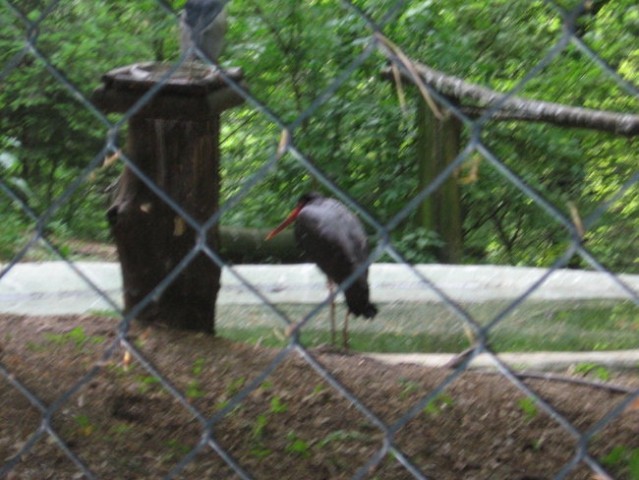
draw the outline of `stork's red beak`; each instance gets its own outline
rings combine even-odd
[[[270,232],[268,234],[265,238],[265,240],[270,240],[278,234],[294,221],[297,217],[302,209],[304,205],[298,204],[295,208],[286,218],[283,222]]]

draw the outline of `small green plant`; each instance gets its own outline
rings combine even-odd
[[[370,442],[372,437],[355,430],[338,430],[328,434],[328,435],[319,441],[318,445],[321,449],[333,442],[359,441]]]
[[[454,402],[452,397],[446,393],[441,393],[437,395],[427,403],[423,410],[426,415],[436,416],[443,412],[446,409],[452,406]]]
[[[186,388],[185,394],[188,400],[192,400],[193,399],[202,398],[204,395],[200,381],[196,379],[192,379],[188,384]],[[199,377],[202,373],[206,364],[206,358],[198,357],[193,363],[191,370],[194,377]]]
[[[543,436],[542,437],[535,440],[531,444],[533,451],[537,452],[541,450],[543,446],[545,439]]]
[[[26,343],[26,348],[30,351],[35,353],[40,352],[47,350],[47,346],[45,344],[33,342],[34,341],[29,341],[27,342]]]
[[[639,480],[639,448],[632,449],[623,445],[619,445],[612,448],[610,452],[601,459],[601,463],[605,466],[624,470],[629,474],[629,478],[633,480]]]
[[[250,454],[258,458],[265,458],[273,452],[264,445],[264,440],[268,423],[268,416],[265,414],[259,414],[256,418],[251,434],[251,445]]]
[[[206,361],[204,358],[200,357],[194,361],[192,368],[192,374],[196,376],[200,376],[202,374]]]
[[[125,435],[129,433],[133,427],[133,426],[127,423],[123,422],[120,422],[110,427],[109,432],[114,435],[119,436]]]
[[[204,397],[204,393],[199,382],[196,380],[192,380],[187,386],[185,393],[186,397],[190,400]]]
[[[265,458],[269,456],[272,452],[272,451],[263,445],[259,444],[252,447],[251,448],[250,453],[257,458]]]
[[[82,414],[80,415],[75,415],[74,419],[78,427],[79,433],[85,436],[90,436],[93,432],[95,427],[94,426],[87,415]]]
[[[270,380],[265,380],[265,381],[261,383],[259,388],[263,389],[264,390],[269,390],[273,388],[273,382]]]
[[[584,375],[593,374],[598,380],[606,381],[610,379],[610,374],[609,370],[602,366],[596,364],[590,363],[582,363],[575,366],[574,369],[575,373],[578,373]]]
[[[176,458],[180,458],[186,454],[190,451],[192,447],[181,442],[181,441],[174,439],[170,439],[166,441],[166,445],[170,451],[163,457],[164,461],[169,462],[173,462]]]
[[[321,393],[325,390],[325,386],[322,384],[317,384],[313,389],[312,394],[317,395]]]
[[[400,398],[405,399],[413,394],[418,391],[419,387],[418,383],[404,377],[400,377],[398,381],[402,389],[400,393]]]
[[[275,396],[271,399],[270,404],[270,411],[273,413],[285,413],[288,409],[287,405],[283,402],[279,396]]]
[[[105,342],[105,337],[101,336],[90,336],[86,334],[83,327],[78,326],[67,332],[58,334],[50,333],[45,333],[44,337],[48,342],[59,345],[64,345],[70,343],[74,344],[78,348],[83,346],[87,343],[98,344]]]
[[[227,386],[226,391],[227,396],[231,397],[232,396],[239,392],[244,385],[246,381],[246,377],[242,376],[232,380],[230,384]]]
[[[161,383],[160,379],[154,376],[150,375],[139,375],[136,379],[138,386],[138,391],[142,394],[146,393],[157,385]]]
[[[523,397],[525,398],[520,398],[517,402],[518,407],[524,414],[527,418],[528,421],[532,421],[538,414],[538,408],[535,402],[532,398],[528,397]]]
[[[287,434],[288,443],[285,450],[290,453],[296,454],[305,458],[308,458],[310,455],[310,445],[304,440],[299,437],[292,431]]]
[[[267,424],[268,424],[268,417],[264,414],[259,414],[256,419],[255,424],[252,431],[252,438],[255,440],[261,440],[264,436]]]

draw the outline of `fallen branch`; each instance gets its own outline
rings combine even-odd
[[[598,110],[569,106],[557,103],[525,99],[515,96],[505,99],[507,95],[476,84],[467,82],[460,78],[448,75],[417,62],[411,61],[411,69],[417,72],[422,82],[459,105],[462,112],[471,117],[476,117],[484,113],[490,106],[502,101],[505,101],[490,117],[494,120],[518,120],[550,123],[561,126],[593,129],[630,137],[639,135],[639,115]],[[414,72],[408,71],[403,67],[404,62],[397,62],[387,49],[382,49],[388,58],[399,67],[405,81],[413,81]],[[382,74],[386,78],[392,78],[391,68],[385,68]],[[464,105],[463,102],[472,102],[474,105]]]

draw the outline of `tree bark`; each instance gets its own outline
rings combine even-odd
[[[133,312],[137,320],[164,323],[171,327],[215,333],[215,304],[219,287],[221,269],[204,251],[218,252],[219,247],[217,222],[205,230],[201,227],[218,210],[219,194],[219,116],[222,110],[241,104],[243,99],[226,85],[228,77],[241,84],[242,72],[237,69],[222,72],[203,66],[192,65],[166,79],[167,66],[162,64],[142,63],[116,69],[103,76],[103,85],[94,91],[92,99],[97,106],[108,112],[134,112],[129,124],[126,156],[129,160],[120,179],[117,192],[107,215],[119,254],[123,278],[125,312]],[[162,87],[149,100],[138,106],[140,99],[158,86],[159,81]],[[193,219],[193,227],[183,217]]]
[[[436,118],[427,104],[419,99],[416,118],[418,131],[416,149],[418,168],[418,192],[425,188],[455,159],[459,152],[461,128],[459,120],[454,116],[447,114],[441,120]],[[444,263],[460,263],[462,256],[461,200],[456,176],[449,176],[443,183],[440,188],[422,202],[417,212],[417,225],[428,229],[437,232],[444,243],[443,247],[437,249],[437,258]]]
[[[198,233],[160,197],[153,192],[128,166],[124,171],[114,201],[107,214],[116,243],[123,272],[124,302],[126,311],[131,310],[161,283],[196,245]],[[206,122],[183,122],[133,117],[129,123],[128,156],[148,179],[153,182],[189,215],[199,222],[204,222],[217,210],[219,185],[217,168],[219,155],[217,143],[219,127],[217,116]],[[219,288],[220,268],[200,251],[177,277],[144,308],[135,317],[140,320],[158,322],[177,328],[214,332],[215,301]],[[206,243],[213,251],[218,249],[217,224],[207,231]]]
[[[448,75],[417,62],[412,62],[413,67],[422,82],[461,106],[462,112],[474,118],[482,114],[492,105],[504,101],[490,117],[494,120],[516,120],[549,123],[564,127],[595,129],[629,137],[639,135],[639,115],[589,109],[549,102],[526,99],[515,96],[509,97],[505,94],[465,81],[460,78]],[[413,77],[402,65],[397,64],[404,80],[413,83]],[[383,71],[383,77],[393,79],[392,71],[388,68]]]

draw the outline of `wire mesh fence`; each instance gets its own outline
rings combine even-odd
[[[499,374],[491,388],[512,388],[522,399],[518,407],[523,416],[545,415],[552,431],[566,445],[560,455],[542,449],[543,438],[527,448],[543,457],[560,458],[544,478],[613,478],[610,468],[635,479],[639,445],[619,444],[617,464],[610,451],[593,453],[593,446],[614,422],[637,422],[623,417],[636,408],[639,390],[630,387],[620,401],[611,402],[606,414],[585,426],[508,365],[490,344],[492,334],[554,275],[577,258],[581,265],[600,273],[634,305],[639,307],[639,293],[592,251],[584,237],[608,216],[623,216],[618,203],[635,204],[639,170],[603,165],[612,186],[583,219],[575,208],[566,213],[553,196],[539,191],[515,163],[495,153],[504,133],[491,130],[492,121],[517,110],[519,97],[553,65],[573,55],[595,67],[597,74],[625,97],[624,112],[637,106],[636,59],[612,66],[603,53],[608,39],[582,37],[597,2],[574,3],[538,2],[552,19],[544,51],[515,72],[499,72],[516,78],[502,94],[476,90],[461,81],[451,83],[409,58],[393,34],[401,16],[413,20],[434,10],[430,2],[314,2],[286,5],[292,17],[313,7],[337,19],[347,17],[357,24],[356,32],[340,32],[351,41],[349,55],[328,61],[331,46],[316,40],[313,53],[325,52],[318,60],[298,50],[297,37],[282,38],[275,15],[261,1],[241,4],[263,21],[248,28],[258,56],[260,35],[272,35],[284,65],[300,75],[303,61],[330,72],[307,87],[306,97],[292,88],[291,105],[282,104],[275,84],[257,94],[224,68],[217,69],[223,83],[247,104],[242,114],[231,117],[235,124],[222,128],[221,147],[241,154],[256,132],[244,133],[244,126],[259,123],[266,154],[223,186],[225,198],[218,211],[202,222],[145,173],[122,145],[122,131],[171,80],[188,55],[169,63],[166,73],[124,114],[115,117],[99,111],[84,84],[96,85],[91,68],[71,72],[59,67],[61,50],[73,48],[78,39],[55,35],[55,16],[69,13],[70,3],[62,0],[32,4],[3,1],[2,41],[16,46],[3,56],[0,85],[7,85],[19,70],[38,69],[54,80],[60,109],[47,132],[33,132],[44,143],[62,135],[68,144],[33,161],[57,163],[51,156],[84,153],[72,178],[54,179],[47,203],[35,206],[24,189],[6,175],[0,177],[1,196],[26,219],[33,233],[1,268],[0,284],[40,245],[71,270],[116,312],[116,322],[96,345],[97,355],[77,354],[73,360],[81,365],[77,379],[49,394],[22,379],[10,358],[0,357],[0,374],[6,387],[37,412],[38,422],[21,427],[21,442],[10,446],[0,468],[0,475],[9,478],[57,478],[55,463],[45,477],[24,467],[44,444],[58,450],[74,467],[60,467],[72,478],[102,478],[115,470],[128,478],[160,477],[167,478],[268,478],[259,462],[275,454],[263,440],[268,430],[297,416],[321,424],[320,412],[331,403],[344,411],[345,427],[327,420],[323,440],[304,440],[303,432],[289,430],[280,447],[299,467],[290,467],[291,475],[318,478],[456,478],[472,474],[476,464],[501,464],[499,457],[476,459],[469,444],[460,452],[450,453],[451,445],[410,433],[416,419],[430,413],[429,423],[454,403],[450,390],[472,380],[467,367],[481,354],[487,355]],[[297,318],[272,302],[270,294],[247,278],[207,241],[211,231],[224,218],[236,216],[252,195],[263,195],[263,188],[281,191],[286,176],[310,180],[355,211],[377,240],[366,261],[340,286],[344,290],[375,262],[390,258],[426,289],[435,293],[458,324],[471,331],[475,343],[454,369],[432,376],[427,387],[408,375],[396,395],[409,398],[400,411],[383,412],[344,371],[357,376],[357,367],[346,367],[348,360],[323,357],[304,342],[304,333],[330,305],[330,296]],[[393,236],[421,206],[477,157],[490,166],[502,185],[524,198],[528,208],[543,211],[550,229],[559,229],[562,241],[547,249],[547,269],[486,321],[479,318],[409,260]],[[94,185],[105,158],[114,155],[195,232],[196,239],[185,254],[144,298],[126,311],[69,257],[64,241],[51,233],[52,223],[59,223],[83,201],[86,185]],[[286,346],[268,355],[246,354],[256,356],[245,377],[226,364],[225,357],[185,361],[192,377],[204,372],[226,382],[216,405],[203,405],[203,385],[179,379],[149,344],[160,350],[172,341],[167,332],[140,333],[132,323],[201,255],[227,272],[257,299],[273,321],[286,332]],[[394,201],[394,209],[362,208],[360,198],[385,194],[384,184],[398,173],[360,166],[377,162],[375,155],[353,146],[346,112],[325,106],[344,101],[344,95],[371,102],[354,105],[365,110],[379,100],[351,81],[365,64],[374,64],[380,73],[388,66],[385,83],[395,97],[395,114],[405,109],[404,89],[413,83],[435,116],[455,118],[463,128],[463,142],[451,159],[428,183]],[[122,405],[124,396],[111,392],[110,410],[127,420],[102,436],[124,445],[145,411],[160,415],[154,408],[160,390],[171,399],[170,422],[157,428],[187,429],[191,443],[171,446],[156,472],[142,447],[138,463],[112,467],[125,452],[98,452],[83,448],[96,429],[87,415],[68,413],[82,407],[100,378],[114,383],[124,372],[116,367],[123,352],[137,371],[138,390]],[[637,118],[629,113],[599,115],[590,120],[580,111],[563,108],[556,123],[582,127],[601,121],[609,130],[629,136],[636,134]],[[335,135],[363,159],[353,158],[347,166],[315,159],[345,153],[320,145],[318,136],[304,137],[313,122],[335,124]],[[179,22],[177,15],[167,2],[146,2],[143,29]],[[80,138],[78,124],[58,123],[71,108],[84,111],[81,121],[96,126],[92,139]],[[26,132],[40,105],[25,102],[20,115],[6,116],[14,129]],[[456,473],[446,476],[427,460],[446,451]],[[78,52],[78,62],[87,62],[118,34],[85,40],[96,48],[87,58]],[[312,448],[321,449],[333,441],[342,459],[310,457]],[[93,341],[78,330],[62,339],[82,346]],[[482,107],[470,108],[458,101],[468,88]],[[460,429],[472,437],[473,427],[456,417],[447,429]],[[115,28],[95,14],[96,35]],[[293,393],[269,393],[273,383],[280,381]],[[21,94],[28,98],[42,86],[26,83]],[[292,200],[306,183],[289,180]],[[631,20],[637,7],[620,3],[618,7]],[[307,395],[294,401],[294,384],[303,384]],[[228,432],[246,414],[237,440]],[[528,478],[525,471],[510,470],[503,478]],[[366,171],[381,177],[372,193]],[[230,30],[242,22],[242,11],[233,12]],[[528,451],[513,451],[512,463],[522,462]],[[191,471],[205,458],[216,460],[203,470]],[[537,112],[547,112],[558,105],[536,103]],[[9,152],[11,135],[2,135],[2,148]],[[115,1],[110,7],[123,15],[127,9]],[[288,372],[290,384],[277,378],[282,369]],[[37,345],[32,345],[33,358],[42,361]],[[0,441],[10,442],[11,432],[1,432]],[[327,22],[318,29],[347,27]],[[448,41],[434,34],[431,44]],[[6,417],[3,426],[20,423]],[[73,416],[74,427],[69,432],[68,417]],[[359,451],[344,446],[352,440]],[[503,22],[515,21],[504,12]],[[539,143],[549,142],[541,131]],[[386,132],[400,138],[404,132]],[[115,57],[112,67],[122,66]]]

